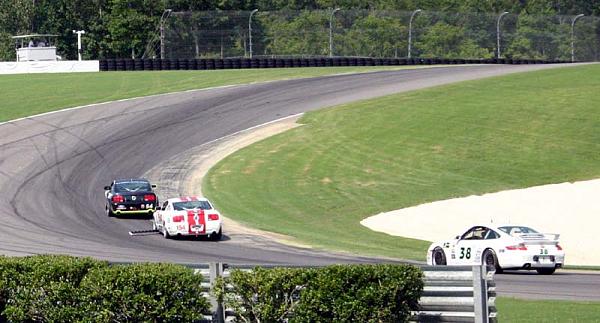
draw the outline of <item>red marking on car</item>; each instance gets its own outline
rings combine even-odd
[[[183,202],[188,202],[191,200],[187,197],[182,197],[179,199]]]
[[[194,196],[190,197],[187,197],[192,201],[198,201],[198,199]]]
[[[172,220],[174,221],[172,222],[183,222],[185,218],[184,217],[183,215],[175,215],[177,216],[173,216]]]
[[[206,222],[205,217],[204,210],[188,210],[188,219],[189,233],[197,235],[206,233]],[[201,230],[194,230],[194,226],[201,226]]]

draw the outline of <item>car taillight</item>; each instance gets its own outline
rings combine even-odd
[[[116,195],[112,196],[112,202],[115,203],[123,203],[124,201],[124,197],[120,195]]]
[[[563,250],[563,249],[557,242],[556,246],[557,250]]]
[[[173,222],[183,222],[184,220],[184,216],[182,215],[177,215],[179,216],[175,216],[172,218]]]
[[[509,250],[527,250],[527,246],[525,244],[521,243],[520,244],[511,246],[507,246],[506,249]]]
[[[156,198],[154,194],[146,194],[148,195],[144,195],[144,201],[147,202],[152,202],[156,200]]]
[[[219,215],[217,214],[208,214],[208,219],[211,220],[219,220]]]

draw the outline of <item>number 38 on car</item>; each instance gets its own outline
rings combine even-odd
[[[209,201],[205,198],[190,196],[191,197],[170,198],[154,213],[153,229],[157,230],[163,234],[165,238],[170,238],[176,236],[205,236],[213,240],[220,240],[222,237],[222,218],[219,212],[215,210]]]
[[[497,273],[501,273],[504,269],[516,269],[535,270],[540,274],[553,274],[557,268],[563,267],[565,254],[558,240],[560,234],[543,234],[529,227],[516,225],[486,226],[478,225],[470,228],[461,235],[452,240],[436,242],[429,247],[427,257],[428,265],[476,265],[483,264],[494,267]]]

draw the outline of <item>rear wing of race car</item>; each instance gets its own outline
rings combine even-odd
[[[517,234],[516,236],[524,240],[524,242],[528,243],[529,244],[541,244],[546,243],[546,244],[550,243],[557,244],[559,239],[560,235],[561,234],[547,233],[527,233],[523,234]]]

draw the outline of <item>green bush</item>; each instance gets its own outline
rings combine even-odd
[[[422,273],[417,267],[405,265],[336,265],[321,269],[314,279],[310,280],[302,294],[299,304],[295,311],[293,322],[403,322],[408,320],[411,310],[416,310],[423,286]]]
[[[237,319],[246,322],[280,322],[290,316],[298,302],[299,295],[304,286],[316,275],[316,269],[296,269],[282,268],[266,269],[257,267],[251,271],[233,270],[229,278],[217,282],[215,288],[216,298],[223,301],[226,307],[233,309]],[[231,288],[225,293],[223,287],[231,283]]]
[[[77,258],[65,256],[55,256],[46,255],[20,258],[1,258],[0,263],[0,319],[16,322],[28,321],[45,322],[62,322],[80,320],[79,311],[80,306],[78,294],[79,284],[89,271],[107,266],[106,263],[87,258]]]
[[[406,265],[337,265],[316,269],[289,269],[283,268],[269,269],[257,268],[249,272],[233,270],[229,278],[218,281],[215,288],[217,298],[223,300],[226,307],[232,308],[240,321],[251,322],[403,322],[409,318],[411,310],[416,310],[423,286],[422,273],[417,267]],[[227,285],[231,288],[224,292]]]
[[[203,279],[201,275],[195,275],[191,269],[176,265],[166,264],[137,264],[135,265],[122,265],[103,268],[90,272],[81,283],[81,289],[83,308],[91,321],[114,322],[188,322],[202,319],[202,313],[208,313],[211,307],[206,298],[202,296],[201,283]]]

